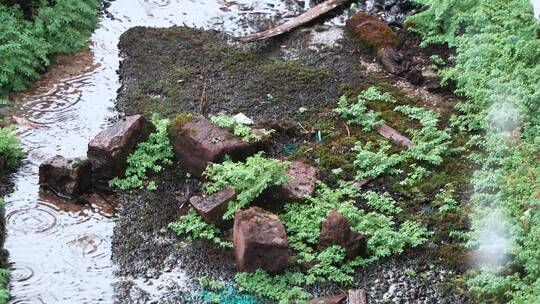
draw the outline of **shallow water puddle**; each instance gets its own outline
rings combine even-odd
[[[22,119],[30,123],[19,126],[18,132],[28,155],[19,171],[13,175],[15,191],[6,198],[7,230],[6,248],[10,253],[10,262],[13,270],[11,285],[13,300],[9,303],[112,303],[114,295],[112,284],[115,280],[111,258],[111,241],[114,225],[114,211],[111,205],[95,196],[91,204],[75,205],[39,191],[38,182],[38,165],[49,157],[59,154],[69,157],[86,155],[87,142],[107,124],[109,119],[118,116],[113,104],[120,85],[117,73],[120,59],[117,46],[120,35],[129,28],[137,25],[163,27],[174,25],[183,25],[224,30],[237,35],[251,32],[243,16],[254,14],[274,15],[286,11],[283,1],[260,1],[188,0],[150,1],[116,0],[108,9],[114,18],[102,18],[101,27],[92,35],[91,51],[60,59],[58,63],[32,91],[17,97]]]

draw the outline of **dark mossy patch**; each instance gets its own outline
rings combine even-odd
[[[166,116],[181,112],[195,113],[199,110],[202,100],[208,100],[208,114],[214,114],[224,111],[231,113],[242,112],[251,117],[260,118],[295,117],[298,108],[304,105],[317,106],[324,106],[335,101],[338,94],[338,83],[331,68],[307,63],[300,59],[288,60],[230,45],[227,36],[213,31],[206,31],[177,27],[169,29],[138,28],[129,29],[121,38],[120,47],[126,55],[122,68],[123,88],[119,96],[118,106],[127,113],[141,112],[148,114],[155,112]]]
[[[183,126],[188,122],[192,120],[192,114],[182,113],[181,114],[177,114],[171,121],[171,122],[168,127],[168,133],[171,138],[174,138],[180,131]]]

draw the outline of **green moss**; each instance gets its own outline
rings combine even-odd
[[[304,65],[299,60],[285,60],[277,58],[272,58],[266,63],[257,68],[264,75],[271,78],[276,78],[297,83],[316,83],[327,79],[332,75],[329,69],[317,68]]]
[[[177,67],[171,70],[171,76],[172,80],[175,80],[178,84],[178,81],[182,81],[193,75],[193,69],[188,67]]]
[[[193,119],[191,114],[183,113],[177,115],[172,119],[168,128],[168,133],[170,138],[174,138],[181,130],[184,125],[189,122]]]

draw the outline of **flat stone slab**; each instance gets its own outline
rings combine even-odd
[[[295,161],[290,163],[289,167],[286,173],[291,176],[291,180],[287,182],[280,187],[281,197],[283,200],[290,201],[300,201],[307,196],[311,196],[315,193],[316,187],[316,182],[318,179],[319,171],[316,167],[297,161]]]
[[[221,162],[226,155],[230,156],[233,160],[238,161],[243,160],[248,157],[265,148],[268,138],[261,133],[261,141],[253,142],[246,142],[225,129],[221,128],[202,116],[187,119],[181,123],[173,123],[169,129],[169,133],[176,157],[182,167],[192,174],[196,176],[200,177],[209,164]],[[259,132],[256,128],[253,132]]]
[[[247,272],[253,272],[260,268],[272,274],[282,273],[288,265],[288,242],[285,227],[276,215],[257,207],[253,207],[243,211],[238,211],[235,216],[233,231],[233,236],[234,248],[237,266],[240,271]]]
[[[201,217],[208,223],[218,226],[223,223],[223,216],[227,209],[229,202],[236,200],[236,193],[235,188],[227,187],[209,196],[205,197],[198,196],[194,196],[189,199],[190,203]]]
[[[87,156],[92,166],[94,177],[98,180],[108,180],[123,175],[127,165],[127,158],[135,149],[137,144],[146,140],[151,132],[155,132],[155,127],[141,115],[134,115],[122,118],[111,126],[100,132],[89,142]]]
[[[39,184],[44,187],[46,187],[52,191],[58,196],[69,199],[74,199],[85,193],[92,186],[92,174],[90,162],[84,158],[68,158],[58,155],[47,160],[39,166]]]

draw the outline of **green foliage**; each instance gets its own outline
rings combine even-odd
[[[419,122],[421,129],[412,129],[406,130],[412,136],[412,146],[406,150],[390,154],[392,147],[389,142],[385,141],[364,143],[358,142],[355,147],[356,155],[354,163],[357,181],[374,178],[384,174],[399,174],[403,172],[398,165],[408,166],[408,176],[399,183],[403,186],[412,186],[431,174],[425,166],[430,165],[437,166],[442,164],[443,158],[455,150],[450,148],[451,142],[451,137],[448,130],[438,130],[439,114],[427,109],[405,105],[395,107],[394,111],[404,114],[410,119]],[[358,101],[354,104],[350,104],[345,96],[342,96],[335,111],[347,120],[347,122],[362,126],[364,131],[369,131],[381,124],[380,115],[367,107],[368,101],[380,101],[390,103],[396,102],[389,93],[382,93],[372,86],[358,95]]]
[[[213,225],[207,223],[198,215],[194,209],[190,209],[190,210],[187,214],[183,216],[177,221],[169,224],[169,228],[175,232],[179,236],[183,236],[189,241],[196,239],[205,239],[209,240],[222,247],[227,248],[233,248],[232,242],[222,240],[220,236],[220,232],[218,228]]]
[[[246,125],[239,122],[233,117],[222,114],[211,117],[211,121],[215,124],[222,128],[228,129],[235,135],[241,137],[243,141],[248,142],[256,142],[262,140],[261,136],[253,132],[252,128]],[[274,130],[259,129],[264,135],[268,136],[272,134]]]
[[[217,291],[225,289],[226,285],[224,282],[217,280],[210,279],[209,277],[205,276],[200,278],[199,279],[199,285],[200,283],[202,287],[209,290]]]
[[[450,213],[459,211],[460,207],[458,202],[454,199],[454,195],[455,189],[450,185],[448,185],[438,193],[435,197],[433,204],[439,207],[438,211],[441,213]]]
[[[533,18],[531,3],[527,0],[416,0],[427,7],[425,11],[411,17],[412,29],[424,36],[424,44],[435,43],[446,43],[455,49],[456,53],[451,59],[453,65],[440,72],[444,80],[455,83],[457,93],[469,98],[456,106],[461,115],[453,117],[452,123],[460,129],[478,132],[481,136],[475,137],[471,145],[482,152],[472,158],[479,168],[474,174],[472,182],[475,192],[470,201],[472,211],[470,215],[473,232],[469,236],[471,245],[477,244],[481,239],[483,231],[495,226],[507,233],[509,244],[504,253],[511,258],[497,269],[484,269],[468,281],[470,289],[481,301],[513,304],[536,303],[540,300],[540,268],[538,264],[540,257],[539,183],[540,165],[537,159],[540,151],[540,114],[538,85],[540,81],[540,41],[538,37],[539,23]]]
[[[0,3],[0,55],[3,59],[0,68],[0,96],[5,96],[12,91],[23,91],[31,81],[39,78],[39,73],[50,63],[48,57],[53,54],[68,54],[86,48],[86,42],[92,31],[97,25],[97,13],[100,8],[100,0],[57,0],[52,7],[44,0],[37,9],[33,20],[25,20],[19,7],[7,7]]]
[[[253,273],[240,273],[236,274],[235,279],[240,291],[256,294],[262,297],[274,300],[280,304],[301,303],[307,302],[311,295],[303,290],[303,288],[296,286],[303,282],[303,278],[302,274],[298,273],[289,272],[283,275],[276,276],[272,276],[260,269]]]
[[[6,166],[11,168],[15,167],[23,156],[21,148],[21,144],[15,133],[14,127],[8,127],[4,128],[0,128],[0,164],[4,161]]]
[[[10,297],[10,293],[8,287],[8,281],[10,274],[10,270],[8,269],[0,269],[0,304],[8,303],[7,302]]]
[[[114,178],[109,182],[109,186],[118,188],[124,190],[145,188],[148,190],[156,190],[157,188],[154,181],[148,181],[148,173],[152,172],[157,173],[161,171],[163,166],[172,165],[172,159],[174,155],[170,141],[168,137],[167,129],[170,122],[168,119],[164,119],[154,116],[152,121],[156,128],[156,132],[149,135],[148,139],[144,142],[138,144],[136,150],[128,157],[127,161],[128,165],[125,174],[125,178]]]
[[[383,174],[397,174],[401,173],[401,170],[397,169],[397,165],[403,161],[404,159],[403,155],[399,153],[388,155],[388,151],[392,148],[388,141],[381,141],[377,150],[374,152],[374,142],[369,142],[363,146],[359,141],[356,145],[355,149],[357,153],[354,163],[355,169],[357,173],[356,178],[358,181],[377,177]]]
[[[245,162],[234,162],[230,160],[226,160],[219,164],[213,164],[207,168],[203,174],[207,180],[204,186],[207,193],[214,193],[226,187],[232,187],[236,190],[237,196],[237,200],[233,202],[229,203],[227,211],[224,216],[224,219],[230,219],[234,217],[236,210],[246,207],[266,189],[272,186],[280,185],[288,181],[291,178],[285,173],[289,165],[288,162],[284,162],[274,159],[269,159],[261,152],[247,158]]]
[[[402,212],[402,209],[396,205],[396,203],[392,197],[387,193],[379,194],[373,191],[367,191],[361,195],[366,201],[367,205],[376,211],[380,212],[384,214],[398,214]]]
[[[346,96],[342,96],[339,100],[338,104],[338,108],[334,109],[334,111],[343,117],[347,119],[347,123],[354,123],[362,126],[364,131],[370,131],[384,122],[381,119],[379,114],[375,112],[368,109],[367,104],[367,100],[363,99],[359,97],[356,103],[350,104]]]
[[[345,95],[341,97],[338,103],[338,107],[333,110],[348,121],[346,122],[363,126],[364,131],[368,132],[383,123],[378,113],[368,109],[367,105],[368,101],[372,101],[395,102],[392,96],[388,93],[382,93],[376,87],[371,87],[359,94],[356,102],[351,104]]]
[[[417,246],[424,242],[430,233],[419,223],[407,221],[400,225],[394,222],[392,216],[374,212],[367,212],[357,207],[355,199],[361,196],[358,189],[349,183],[341,182],[337,189],[331,189],[326,185],[319,183],[316,196],[307,198],[305,204],[290,203],[285,205],[285,212],[280,215],[287,229],[289,245],[294,249],[297,255],[293,262],[300,264],[307,264],[312,266],[304,272],[289,272],[283,275],[272,277],[262,271],[251,274],[241,273],[237,275],[237,284],[243,290],[284,303],[301,303],[310,296],[301,287],[318,283],[331,282],[339,284],[351,284],[353,280],[354,268],[358,266],[364,266],[389,255],[402,252],[407,246]],[[346,261],[344,249],[339,246],[332,246],[321,252],[316,251],[321,225],[331,210],[336,210],[345,216],[349,222],[353,230],[358,231],[368,236],[368,257],[359,257],[350,261]],[[392,199],[386,194],[367,193],[365,196],[371,205],[384,210],[384,213],[393,214],[401,211],[394,204]]]
[[[443,161],[443,157],[450,153],[451,136],[447,130],[438,130],[439,114],[433,111],[422,108],[407,106],[398,106],[394,110],[404,114],[415,120],[419,121],[421,126],[420,130],[411,129],[407,131],[412,137],[413,146],[406,151],[406,157],[408,157],[418,161],[424,161],[433,165],[440,165]]]

